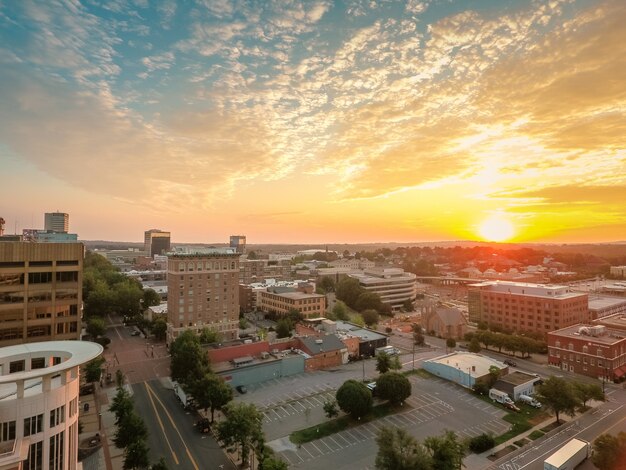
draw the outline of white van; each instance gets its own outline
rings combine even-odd
[[[519,396],[519,400],[523,403],[527,404],[538,409],[542,407],[542,404],[533,398],[529,396],[525,395],[521,395]]]
[[[499,403],[504,404],[512,404],[513,402],[507,393],[501,391],[494,388],[493,388],[489,390],[489,398]]]

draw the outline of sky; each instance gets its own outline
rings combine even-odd
[[[0,0],[0,216],[7,220],[6,233],[43,227],[43,213],[57,210],[70,213],[70,230],[86,240],[142,241],[145,229],[171,230],[173,242],[226,242],[231,234],[246,234],[249,243],[408,242],[447,240],[488,240],[571,243],[626,241],[626,1],[564,0],[537,1],[385,0],[304,1],[172,0]]]

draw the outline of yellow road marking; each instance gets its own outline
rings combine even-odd
[[[184,440],[167,409],[167,408],[162,402],[146,381],[145,386],[154,397],[158,401],[165,412],[173,427],[180,439],[192,464],[196,470],[200,470],[195,460],[191,454]]]
[[[148,390],[148,385],[145,381],[144,384],[146,386],[146,390],[151,403],[158,421],[161,428],[166,441],[174,460],[176,465],[179,465],[179,461],[176,454],[173,449],[165,432],[163,424],[149,389]]]

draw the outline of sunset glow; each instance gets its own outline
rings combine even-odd
[[[362,1],[252,2],[98,1],[66,2],[0,2],[0,216],[7,220],[7,232],[42,226],[42,212],[60,210],[71,214],[71,228],[82,239],[140,241],[144,230],[154,227],[172,231],[173,242],[220,242],[235,233],[247,234],[249,243],[283,243],[471,240],[575,242],[623,240],[626,229],[626,27],[626,2],[620,0],[488,1],[463,2],[435,1],[378,2]],[[497,211],[507,215],[506,220],[488,219]]]

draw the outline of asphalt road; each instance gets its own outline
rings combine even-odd
[[[216,442],[210,435],[199,433],[194,426],[195,416],[185,411],[176,399],[172,390],[165,388],[159,379],[132,385],[136,409],[143,418],[149,430],[148,444],[151,450],[151,461],[157,461],[160,457],[164,457],[170,469],[193,470],[232,469],[236,468]]]

